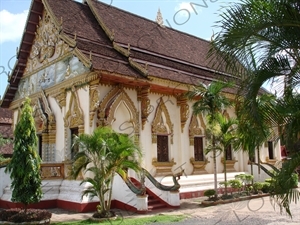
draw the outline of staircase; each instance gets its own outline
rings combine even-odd
[[[146,193],[148,196],[148,211],[153,211],[162,209],[171,208],[173,207],[171,206],[166,203],[153,193],[147,188],[146,189]],[[141,187],[141,186],[140,182],[133,178],[130,178],[131,182],[137,187]]]

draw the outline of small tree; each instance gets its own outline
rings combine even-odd
[[[117,133],[110,128],[106,127],[99,127],[91,134],[82,134],[74,139],[74,144],[78,143],[81,150],[75,155],[72,173],[75,179],[80,173],[89,171],[93,175],[90,177],[85,177],[81,183],[88,183],[92,185],[83,192],[83,196],[87,195],[91,198],[98,197],[100,202],[97,208],[98,213],[94,214],[94,217],[98,217],[107,218],[113,216],[112,212],[110,211],[112,194],[112,187],[115,174],[117,173],[124,178],[127,176],[127,170],[132,169],[135,171],[140,171],[141,167],[140,166],[141,151],[131,138],[126,135]]]
[[[11,186],[12,190],[12,196],[11,200],[14,202],[20,202],[24,204],[25,208],[25,214],[27,211],[27,206],[32,203],[35,203],[40,201],[42,197],[40,167],[41,160],[39,156],[36,151],[37,143],[37,138],[34,120],[32,116],[32,109],[30,105],[30,99],[26,97],[21,113],[20,120],[17,124],[14,133],[14,150],[12,158],[10,162],[6,168],[6,172],[12,173],[10,175],[12,182]]]

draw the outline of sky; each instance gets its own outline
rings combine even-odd
[[[218,21],[220,20],[220,11],[223,6],[228,6],[230,2],[239,2],[239,0],[195,0],[189,1],[167,0],[100,0],[103,2],[130,12],[146,18],[155,21],[156,16],[159,8],[162,14],[164,25],[198,37],[204,39],[210,40],[213,32],[218,32],[219,30],[216,26]],[[31,1],[32,0],[0,0],[0,94],[2,98],[8,83],[7,80],[9,72],[12,70],[16,60],[16,51],[20,44]]]

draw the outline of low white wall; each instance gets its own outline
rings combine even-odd
[[[2,167],[1,169],[0,167],[0,198],[1,200],[3,193],[4,195],[4,188],[8,186],[10,186],[8,185],[12,182],[11,181],[9,174],[8,174],[4,172],[6,167]]]
[[[117,174],[114,176],[112,200],[116,200],[131,206],[135,208],[137,208],[137,198],[136,194],[131,191],[121,177]]]

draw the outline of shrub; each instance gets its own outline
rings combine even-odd
[[[253,188],[255,192],[261,191],[263,187],[263,182],[256,182],[253,184]]]
[[[240,180],[234,179],[235,180],[230,180],[229,183],[232,188],[239,189],[242,187],[242,182]]]
[[[262,182],[263,186],[261,190],[263,193],[270,193],[271,191],[271,182],[263,182],[263,184]]]
[[[213,196],[214,196],[216,192],[214,191],[216,190],[210,189],[205,191],[204,192],[204,196],[208,197],[209,199]]]

